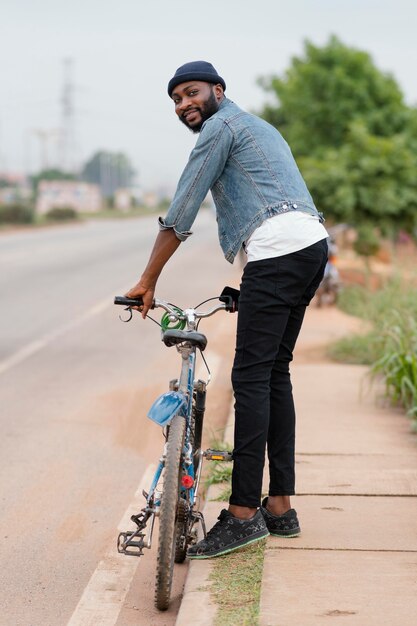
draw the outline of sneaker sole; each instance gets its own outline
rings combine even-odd
[[[187,558],[191,560],[199,560],[212,558],[224,555],[246,546],[247,546],[269,536],[269,531],[262,531],[262,534],[258,534],[257,536],[253,536],[247,540],[241,540],[229,548],[204,554],[197,555],[187,554]]]
[[[288,538],[292,538],[297,537],[301,534],[301,530],[297,530],[299,531],[291,531],[291,532],[287,534],[272,532],[274,531],[269,531],[271,536],[277,537]]]

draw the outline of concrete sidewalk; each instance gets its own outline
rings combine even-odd
[[[325,362],[320,346],[344,331],[349,320],[336,310],[311,310],[307,316],[292,372],[297,410],[297,496],[293,498],[293,505],[297,510],[302,528],[301,536],[293,539],[267,538],[260,606],[260,626],[318,626],[341,622],[345,625],[372,626],[410,626],[416,624],[417,608],[417,436],[410,431],[410,421],[399,411],[377,405],[376,387],[370,388],[366,368]],[[215,561],[190,562],[190,569],[177,625],[211,626],[214,622],[216,607],[210,599],[208,577]],[[209,528],[223,505],[218,502],[208,502],[205,514]],[[268,484],[266,476],[264,492]]]

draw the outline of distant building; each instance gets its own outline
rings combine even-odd
[[[114,194],[114,207],[119,210],[123,212],[127,212],[131,209],[132,203],[132,195],[129,189],[117,189]]]
[[[143,202],[144,206],[148,208],[153,209],[157,207],[159,203],[159,198],[157,193],[153,191],[145,191],[143,195]]]
[[[102,206],[102,196],[98,185],[83,182],[62,180],[52,181],[43,180],[39,183],[37,197],[36,208],[37,214],[44,214],[54,208],[70,207],[79,212],[96,212],[100,210]]]
[[[18,173],[0,173],[0,204],[12,204],[20,202],[25,202],[29,200],[31,196],[31,189],[27,178],[24,174]]]

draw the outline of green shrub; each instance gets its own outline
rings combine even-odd
[[[360,256],[369,257],[374,256],[378,251],[380,247],[380,238],[376,232],[374,227],[367,224],[361,224],[357,229],[357,238],[353,245],[354,249]]]
[[[46,219],[52,221],[69,221],[73,220],[78,219],[78,214],[76,210],[71,207],[54,207],[48,211],[45,215]]]
[[[338,295],[337,304],[338,308],[350,315],[366,319],[367,317],[367,306],[369,299],[369,291],[358,285],[351,285],[349,286],[343,286]]]
[[[375,375],[381,374],[385,378],[386,394],[392,403],[403,406],[409,415],[417,419],[417,291],[413,286],[398,279],[388,280],[383,288],[376,292],[372,292],[362,287],[348,287],[343,290],[338,301],[338,306],[347,313],[358,316],[371,322],[372,329],[367,335],[346,337],[329,348],[330,355],[337,360],[346,362],[371,365],[371,372]]]
[[[26,205],[15,203],[17,204],[3,205],[0,206],[0,223],[7,224],[25,224],[33,222],[34,218],[34,212],[32,208]]]
[[[362,335],[352,335],[341,339],[329,346],[328,351],[329,356],[335,361],[343,363],[365,365],[371,365],[380,357],[379,346],[379,337],[373,332]]]
[[[382,288],[377,291],[373,292],[365,287],[356,285],[345,287],[340,293],[338,299],[338,307],[348,314],[360,317],[373,323],[376,331],[384,330],[387,319],[387,315],[390,315],[394,309],[400,313],[409,314],[417,316],[417,293],[415,288],[398,278],[394,278],[387,281]]]
[[[381,337],[382,345],[380,358],[374,364],[372,368],[373,374],[382,374],[385,380],[386,394],[393,404],[403,406],[409,415],[417,419],[417,322],[412,316],[401,314],[396,311],[390,315],[391,320],[387,322]]]

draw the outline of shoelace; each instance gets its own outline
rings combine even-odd
[[[211,529],[207,532],[206,537],[206,538],[210,538],[212,535],[216,533],[218,528],[222,525],[223,521],[228,517],[225,512],[222,511],[218,519],[218,520]]]

